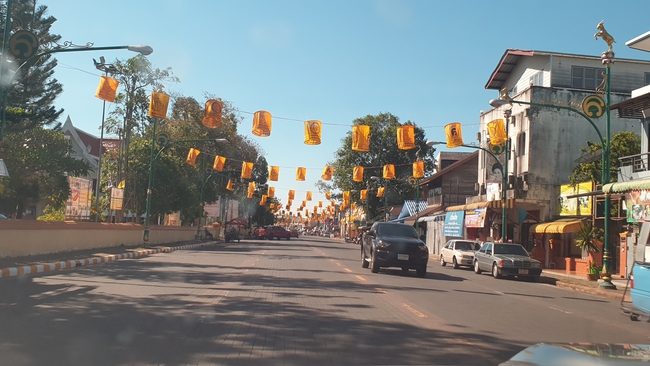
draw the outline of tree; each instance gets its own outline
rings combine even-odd
[[[6,124],[5,128],[7,133],[20,132],[39,126],[59,126],[56,122],[63,111],[54,107],[54,100],[62,91],[62,86],[53,76],[57,62],[50,54],[29,61],[18,70],[16,75],[12,75],[11,71],[5,73],[5,78],[13,78],[12,82],[4,81],[8,85],[6,99]],[[12,30],[24,29],[33,32],[39,41],[40,45],[52,45],[57,43],[62,37],[50,33],[51,27],[56,20],[53,16],[47,16],[47,6],[37,5],[35,0],[15,0],[11,9],[12,21]],[[7,5],[4,1],[0,8],[0,37],[3,37],[7,10]],[[8,67],[14,66],[14,70],[24,62],[24,60],[14,60]]]
[[[610,147],[610,171],[611,181],[606,183],[616,182],[618,177],[617,173],[620,166],[620,157],[635,155],[640,153],[641,149],[641,136],[630,131],[622,131],[612,135]],[[587,141],[587,147],[580,148],[584,155],[592,157],[586,162],[578,163],[569,177],[569,182],[573,185],[583,182],[592,181],[601,184],[602,161],[601,156],[602,148],[602,144],[597,142]]]
[[[63,133],[57,131],[36,127],[19,134],[15,133],[7,135],[0,146],[0,156],[4,156],[4,159],[11,176],[6,181],[4,194],[0,196],[0,212],[16,212],[18,219],[22,218],[22,214],[27,204],[43,199],[47,199],[54,209],[60,208],[66,201],[70,194],[67,176],[84,176],[88,174],[89,166],[85,163],[70,156],[73,152],[71,144],[64,137]]]
[[[384,164],[395,164],[396,178],[388,182],[389,188],[385,193],[388,205],[402,205],[404,200],[415,199],[416,188],[408,183],[408,178],[412,176],[412,163],[421,157],[425,164],[425,175],[432,173],[434,168],[434,153],[435,149],[426,145],[425,134],[423,130],[415,126],[415,139],[416,149],[408,150],[399,150],[397,146],[397,128],[402,125],[397,117],[389,113],[381,113],[375,116],[368,115],[362,118],[358,118],[353,121],[354,125],[364,124],[370,126],[370,152],[358,152],[352,150],[352,131],[348,132],[342,143],[341,147],[335,152],[335,160],[329,163],[335,168],[331,183],[317,182],[320,191],[331,191],[336,190],[345,191],[366,189],[368,185],[377,184],[370,181],[370,176],[382,177],[383,168]],[[383,205],[383,199],[377,198],[376,194],[368,193],[369,217],[376,217],[378,207]],[[354,182],[351,177],[353,167],[358,165],[365,167],[364,182]],[[351,201],[360,204],[366,204],[365,200],[360,202],[358,194],[351,197]],[[414,125],[410,120],[404,124]],[[340,199],[340,194],[332,196]]]

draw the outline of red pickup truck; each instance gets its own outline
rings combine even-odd
[[[290,232],[279,226],[270,226],[266,227],[260,229],[258,233],[259,236],[270,240],[275,238],[279,239],[284,238],[289,241],[291,237],[291,232]]]

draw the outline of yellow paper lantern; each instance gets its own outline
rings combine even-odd
[[[299,181],[305,181],[306,177],[306,168],[302,167],[298,167],[296,170],[296,180]]]
[[[362,200],[366,200],[367,198],[367,191],[368,190],[364,189],[360,191],[360,199]]]
[[[325,194],[326,199],[329,200],[330,200],[331,196],[331,192],[330,191],[326,191]]]
[[[99,85],[97,90],[95,96],[100,99],[109,102],[114,102],[119,83],[116,79],[106,76],[101,76]]]
[[[453,148],[458,147],[463,145],[461,124],[458,122],[453,122],[446,125],[445,126],[447,145],[448,148]]]
[[[148,114],[147,116],[161,119],[165,119],[169,102],[170,96],[162,92],[158,92],[154,91],[151,96]]]
[[[255,184],[254,182],[249,182],[247,194],[247,196],[249,199],[253,197],[255,190],[256,185]]]
[[[302,206],[303,208],[307,206],[306,205],[307,201],[305,200],[303,200],[301,204],[301,208]]]
[[[324,167],[323,172],[321,176],[322,179],[328,181],[332,179],[332,177],[334,169],[333,167],[328,165]]]
[[[270,166],[269,171],[268,181],[278,181],[279,177],[279,171],[280,167],[278,166]]]
[[[490,138],[490,142],[492,146],[500,145],[507,141],[507,138],[505,129],[504,120],[502,119],[495,119],[487,124],[487,127]]]
[[[335,206],[335,201],[333,200],[330,201],[330,206],[333,207]]]
[[[370,125],[354,125],[352,133],[352,151],[367,152],[369,151],[370,137]]]
[[[355,166],[353,172],[353,181],[358,182],[363,182],[364,168],[363,166]]]
[[[275,195],[275,189],[276,188],[268,186],[270,187],[268,187],[267,195],[269,198],[273,198]]]
[[[293,202],[293,199],[288,199],[288,205],[291,206]]]
[[[323,206],[323,202],[321,201],[318,202],[318,207],[322,207]]]
[[[252,172],[254,164],[255,163],[249,162],[245,162],[245,161],[242,163],[241,178],[246,179],[251,179],[252,177]]]
[[[260,202],[260,206],[264,206],[266,203],[267,199],[267,195],[262,195]]]
[[[220,156],[216,156],[214,160],[213,166],[213,170],[216,171],[223,171],[225,165],[226,159],[225,157]]]
[[[223,103],[219,100],[211,99],[205,102],[205,113],[202,123],[205,127],[213,129],[221,127],[222,123],[222,117]]]
[[[306,194],[306,199],[307,201],[311,201],[312,199],[312,193],[311,191],[307,191]]]
[[[422,161],[417,161],[413,163],[413,177],[416,178],[423,178],[424,176],[424,162]]]
[[[200,153],[201,153],[198,149],[190,148],[188,155],[186,159],[186,162],[188,165],[195,166],[196,160]]]
[[[398,149],[403,150],[410,150],[415,148],[414,125],[405,125],[397,127],[397,137]]]
[[[291,201],[295,199],[295,190],[289,190],[288,193],[288,199]]]
[[[386,179],[394,179],[395,177],[395,166],[392,164],[387,164],[383,166],[383,178]]]
[[[385,187],[379,187],[378,190],[376,198],[377,197],[383,197],[384,193]]]
[[[305,129],[305,136],[304,143],[308,145],[317,145],[321,144],[321,139],[322,125],[321,121],[315,120],[309,120],[304,123]]]
[[[266,137],[270,136],[271,131],[272,127],[272,117],[270,113],[266,111],[258,111],[254,113],[252,133],[257,136],[262,137]]]
[[[347,205],[349,203],[350,197],[350,191],[344,191],[343,194],[343,200],[345,205]]]
[[[233,189],[233,183],[231,179],[229,179],[227,184],[226,189],[232,191]]]
[[[350,206],[351,210],[355,210],[356,208],[356,202],[352,202]]]

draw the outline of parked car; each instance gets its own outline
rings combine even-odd
[[[263,228],[259,230],[258,235],[262,237],[270,240],[275,238],[279,239],[284,238],[290,240],[291,236],[291,232],[290,232],[279,226],[269,226]]]
[[[426,245],[418,237],[416,230],[411,226],[403,224],[390,222],[375,222],[369,230],[363,236],[363,241],[361,244],[361,257],[362,267],[366,268],[370,267],[373,273],[378,273],[381,267],[399,267],[405,272],[415,268],[418,277],[425,277],[426,273],[429,254]]]
[[[0,214],[0,219],[8,219],[7,216],[6,216],[2,214]]]
[[[300,231],[298,229],[294,228],[293,228],[289,230],[291,234],[292,237],[294,237],[298,238],[300,234]]]
[[[449,240],[441,251],[440,258],[440,262],[441,266],[446,266],[447,263],[452,263],[454,270],[462,266],[472,267],[474,263],[474,252],[480,249],[480,245],[476,242],[465,240]]]
[[[503,276],[515,276],[536,281],[539,280],[542,271],[540,262],[532,258],[522,245],[513,243],[499,243],[485,242],[480,250],[475,252],[474,265],[474,269],[475,273],[479,274],[483,271],[490,271],[494,278],[500,278]]]

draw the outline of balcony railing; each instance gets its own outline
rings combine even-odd
[[[649,171],[650,169],[648,164],[650,160],[649,159],[650,153],[644,153],[640,154],[622,157],[619,158],[621,168],[622,167],[631,167],[632,172],[640,172]]]

